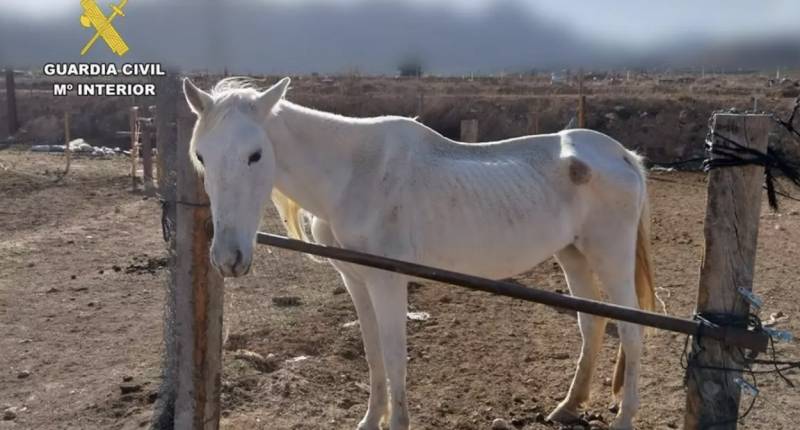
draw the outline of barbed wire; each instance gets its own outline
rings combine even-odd
[[[714,115],[721,113],[730,113],[730,111],[721,110],[713,112],[709,118],[708,129],[705,141],[705,156],[691,158],[664,163],[650,163],[653,167],[666,168],[678,168],[689,165],[695,165],[705,172],[721,167],[752,165],[759,165],[765,167],[765,184],[769,205],[774,210],[778,210],[778,196],[800,202],[800,198],[795,197],[782,188],[777,178],[778,174],[800,189],[800,161],[794,160],[783,150],[773,145],[768,147],[766,152],[756,150],[741,144],[722,134],[715,131],[713,121]],[[794,124],[800,110],[800,96],[795,101],[793,108],[787,119],[783,119],[775,113],[768,114],[771,119],[791,136],[796,143],[800,144],[800,132]],[[749,137],[745,126],[745,138],[749,144]]]
[[[779,173],[797,187],[800,188],[800,164],[790,161],[785,151],[768,145],[766,153],[749,147],[749,136],[747,132],[747,127],[744,127],[745,138],[747,146],[739,143],[715,130],[713,122],[714,114],[709,118],[708,133],[705,141],[706,149],[706,158],[702,164],[703,171],[707,172],[716,168],[723,167],[751,165],[757,165],[765,167],[765,186],[770,207],[774,210],[778,211],[778,205],[776,183],[776,172]],[[800,136],[792,124],[800,106],[800,98],[798,98],[790,115],[786,121],[782,120],[774,113],[769,116],[793,136]],[[798,200],[781,189],[779,195],[788,196],[793,200]],[[745,122],[747,117],[743,116]]]
[[[687,336],[684,345],[680,360],[681,366],[686,373],[684,383],[686,384],[691,369],[709,370],[730,373],[735,373],[749,376],[750,381],[743,380],[742,385],[748,386],[748,391],[751,396],[751,400],[744,412],[737,416],[736,420],[729,420],[707,423],[704,428],[710,429],[714,427],[743,421],[753,409],[760,393],[756,375],[763,374],[777,374],[788,386],[794,388],[794,383],[783,373],[791,369],[800,368],[800,360],[794,361],[778,360],[773,335],[765,330],[761,320],[756,314],[751,313],[741,316],[723,313],[697,313],[694,318],[708,324],[723,326],[735,326],[765,333],[769,335],[768,351],[771,359],[757,359],[754,352],[747,353],[741,348],[734,349],[740,354],[732,361],[741,364],[741,368],[721,366],[711,366],[699,364],[700,356],[707,351],[703,343],[702,330],[694,339],[695,350],[690,352],[689,348],[691,336]],[[772,369],[754,368],[754,366],[772,366]]]

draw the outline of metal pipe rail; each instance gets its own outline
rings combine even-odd
[[[749,349],[755,352],[765,352],[770,338],[766,333],[735,327],[718,326],[704,321],[684,319],[611,304],[594,300],[569,296],[533,288],[527,288],[510,282],[493,280],[450,271],[346,249],[314,244],[277,235],[259,232],[256,238],[257,243],[300,252],[431,280],[547,305],[639,324],[660,329],[696,336],[700,335],[718,340],[724,343]]]

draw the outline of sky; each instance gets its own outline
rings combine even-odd
[[[800,14],[800,0],[674,0],[653,1],[645,0],[403,0],[421,7],[431,7],[444,8],[458,14],[479,14],[498,1],[513,1],[559,25],[569,27],[570,31],[602,41],[634,47],[645,48],[654,44],[669,44],[678,39],[701,35],[718,40],[737,38],[765,37],[789,33],[798,33],[797,18]],[[13,14],[20,19],[37,20],[48,19],[58,15],[68,16],[78,11],[80,0],[50,0],[42,1],[20,0],[1,0],[0,5],[0,14]],[[281,3],[299,6],[321,3],[356,6],[360,3],[377,0],[262,0],[267,3]],[[165,2],[169,0],[129,0],[128,8],[134,7],[136,2]],[[223,4],[239,0],[198,0],[198,3],[219,1]],[[109,0],[97,0],[101,6],[109,4]]]

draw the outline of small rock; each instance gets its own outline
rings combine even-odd
[[[511,428],[508,422],[504,419],[500,418],[497,418],[492,421],[491,428],[493,430],[510,430]]]
[[[74,280],[76,279],[76,275],[71,275],[71,279]]]
[[[272,302],[275,306],[282,307],[291,307],[300,306],[302,303],[300,297],[294,296],[277,296],[272,298]]]
[[[60,292],[60,290],[58,288],[52,287],[45,292],[49,294]]]
[[[122,395],[124,395],[141,391],[142,387],[142,386],[138,384],[128,383],[124,383],[119,386]]]
[[[10,421],[10,420],[14,420],[18,417],[16,413],[15,408],[8,408],[4,410],[3,415],[3,420]]]
[[[601,414],[600,414],[596,412],[590,412],[585,414],[584,419],[589,422],[594,421],[599,421],[603,422],[604,420]]]
[[[123,379],[123,382],[129,382],[133,380],[133,377],[129,375],[124,375],[122,379]]]
[[[608,409],[612,414],[616,414],[619,410],[619,406],[615,403],[613,404],[611,404]]]
[[[564,352],[555,352],[557,353],[552,353],[550,356],[550,358],[558,360],[568,359],[570,357],[568,353]]]
[[[346,287],[338,286],[337,287],[333,289],[332,294],[335,295],[340,295],[345,293],[348,291],[344,288]]]
[[[234,351],[234,358],[242,360],[248,363],[257,370],[264,373],[270,373],[278,370],[279,366],[273,354],[271,354],[265,357],[256,352],[243,349]]]
[[[119,272],[123,269],[121,267],[117,265],[113,265],[112,267],[113,271],[118,272]]]
[[[588,422],[590,429],[595,430],[604,430],[608,429],[608,428],[607,424],[599,420],[592,420]]]
[[[408,319],[414,321],[425,321],[429,319],[430,318],[430,314],[426,312],[416,311],[412,311],[414,312],[408,312],[407,315]]]
[[[17,374],[17,378],[19,379],[23,379],[28,378],[31,374],[31,372],[27,370],[22,370]]]
[[[31,268],[35,266],[35,263],[33,262],[29,262],[27,265],[27,267]]]

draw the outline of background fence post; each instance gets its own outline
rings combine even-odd
[[[762,166],[748,165],[736,167],[725,167],[711,170],[709,177],[705,223],[705,252],[701,268],[696,313],[721,313],[737,317],[747,317],[750,304],[736,291],[739,287],[752,290],[764,171]],[[741,369],[743,356],[738,349],[708,338],[693,339],[686,379],[687,395],[684,428],[688,430],[712,429],[736,429],[739,410],[740,388],[733,380],[742,373],[701,368],[707,366]],[[746,147],[765,152],[772,120],[766,115],[715,114],[713,121],[714,131]],[[726,145],[719,138],[715,138],[713,145]]]
[[[65,176],[69,173],[71,162],[71,154],[70,143],[71,139],[70,124],[70,115],[69,111],[65,111],[64,114],[64,152],[66,159],[66,163],[63,175]]]
[[[176,174],[177,170],[175,161],[177,145],[177,105],[184,102],[180,94],[178,74],[171,70],[166,76],[157,78],[157,91],[155,116],[157,157],[156,161],[158,194],[162,202],[162,223],[168,226],[175,226],[175,209],[177,178]],[[176,305],[175,262],[175,229],[166,228],[165,237],[167,244],[169,273],[167,282],[164,312],[164,350],[162,366],[162,379],[156,404],[155,404],[151,429],[156,430],[174,430],[175,401],[177,393],[177,355],[175,309]]]
[[[479,135],[478,126],[478,120],[476,119],[461,120],[460,131],[460,140],[463,142],[474,143],[478,142]]]
[[[535,112],[530,113],[529,118],[528,130],[528,134],[537,135],[540,133],[540,116],[538,111],[533,111]]]
[[[141,144],[143,173],[143,186],[145,193],[152,193],[154,188],[153,181],[152,145],[153,133],[153,128],[154,118],[151,118],[151,121],[140,126],[141,134]]]
[[[138,115],[138,107],[132,106],[129,113],[130,119],[131,145],[130,149],[131,163],[131,169],[132,191],[137,191],[137,175],[138,153],[139,126]]]
[[[190,161],[189,146],[195,119],[185,103],[178,103],[176,164],[177,170],[175,290],[176,296],[176,310],[177,391],[175,409],[175,429],[215,430],[219,428],[221,379],[223,299],[223,278],[210,264],[209,247],[212,233],[211,214],[201,178]]]
[[[14,71],[13,67],[7,67],[5,70],[5,77],[7,108],[7,127],[8,135],[11,136],[17,132],[19,127],[17,106],[16,97],[16,89]]]

